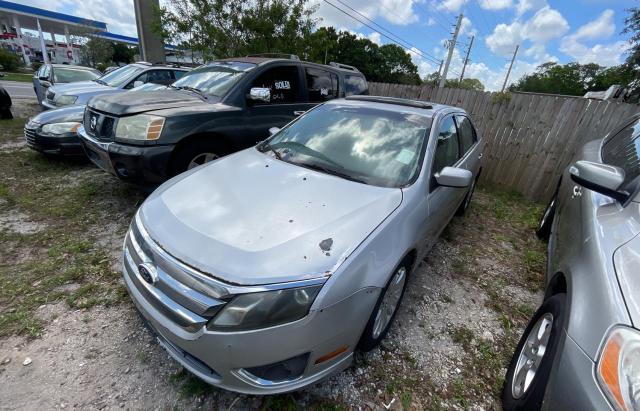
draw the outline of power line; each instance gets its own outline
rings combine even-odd
[[[396,44],[400,46],[406,50],[408,50],[416,54],[437,64],[441,62],[436,58],[423,52],[418,48],[403,40],[407,44],[411,46],[409,47],[397,41],[385,34],[380,32],[373,27],[332,3],[327,0],[322,0],[326,3],[343,13],[369,28],[370,29],[386,38]],[[400,36],[395,36],[398,37],[400,40]],[[411,48],[411,47],[415,48],[415,50]]]

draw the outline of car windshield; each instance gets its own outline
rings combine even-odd
[[[132,65],[128,65],[117,69],[95,80],[98,83],[113,87],[118,87],[127,83],[138,73],[144,70],[144,68],[139,66]]]
[[[246,72],[257,66],[255,64],[242,62],[228,62],[217,62],[199,67],[188,73],[172,84],[173,87],[178,88],[195,90],[201,93],[217,97],[222,97],[233,87]]]
[[[401,112],[382,109],[358,107],[348,104],[333,103],[320,106],[300,118],[264,142],[259,148],[263,151],[272,150],[281,160],[367,184],[388,187],[401,187],[411,182],[419,171],[422,154],[431,124],[431,118],[410,112]]]
[[[87,70],[60,68],[54,68],[54,81],[57,83],[64,83],[93,80],[99,78],[101,74],[97,71]]]

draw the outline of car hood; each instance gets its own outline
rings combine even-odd
[[[141,221],[152,238],[167,252],[190,266],[229,283],[245,285],[257,285],[314,278],[333,273],[371,232],[399,206],[402,200],[401,189],[376,187],[354,182],[287,163],[251,148],[205,165],[172,179],[156,190],[145,202],[140,210]]]
[[[614,263],[617,276],[631,320],[636,328],[640,328],[640,273],[637,271],[640,266],[640,235],[636,235],[633,239],[617,249],[614,255]],[[636,203],[632,203],[626,207],[634,207],[640,211],[640,204]]]
[[[89,104],[92,108],[119,116],[140,113],[150,111],[172,108],[201,105],[208,103],[195,93],[187,91],[171,89],[165,89],[156,91],[133,91],[126,93],[126,96],[116,95],[99,96],[91,100]]]
[[[73,106],[69,106],[58,109],[44,111],[29,120],[32,122],[39,124],[45,124],[67,122],[72,122],[76,121],[81,122],[84,114],[85,106],[83,105],[75,105]]]
[[[94,94],[97,93],[109,92],[115,90],[120,90],[113,87],[108,86],[92,81],[84,81],[80,82],[68,83],[62,84],[58,84],[51,87],[48,89],[56,93],[56,95],[78,95],[88,93]]]

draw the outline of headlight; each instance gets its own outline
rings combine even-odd
[[[598,381],[609,399],[616,409],[628,411],[640,409],[640,331],[618,325],[611,330],[598,361],[597,372]]]
[[[56,96],[54,100],[57,105],[63,105],[61,106],[68,105],[73,105],[76,101],[79,98],[76,96],[66,95],[62,95],[60,96]]]
[[[60,123],[45,124],[41,129],[43,133],[54,135],[61,135],[68,134],[76,132],[81,123],[79,122],[64,122]]]
[[[238,295],[234,298],[208,323],[207,327],[212,330],[221,331],[238,331],[269,327],[298,320],[306,316],[323,284],[313,286]]]
[[[118,138],[136,140],[157,140],[160,136],[164,125],[165,119],[164,117],[143,114],[119,119],[116,129],[116,137]]]

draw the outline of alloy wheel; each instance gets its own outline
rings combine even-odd
[[[389,324],[397,308],[400,301],[406,280],[406,267],[400,267],[395,273],[386,290],[381,303],[376,314],[372,335],[375,340],[382,334]]]
[[[521,398],[531,386],[537,371],[539,368],[548,346],[553,324],[553,315],[550,313],[545,313],[536,323],[532,328],[519,354],[512,380],[512,396],[516,399]]]
[[[213,153],[201,153],[197,155],[189,162],[187,169],[188,170],[203,164],[214,160],[218,158],[219,157],[217,154]]]

